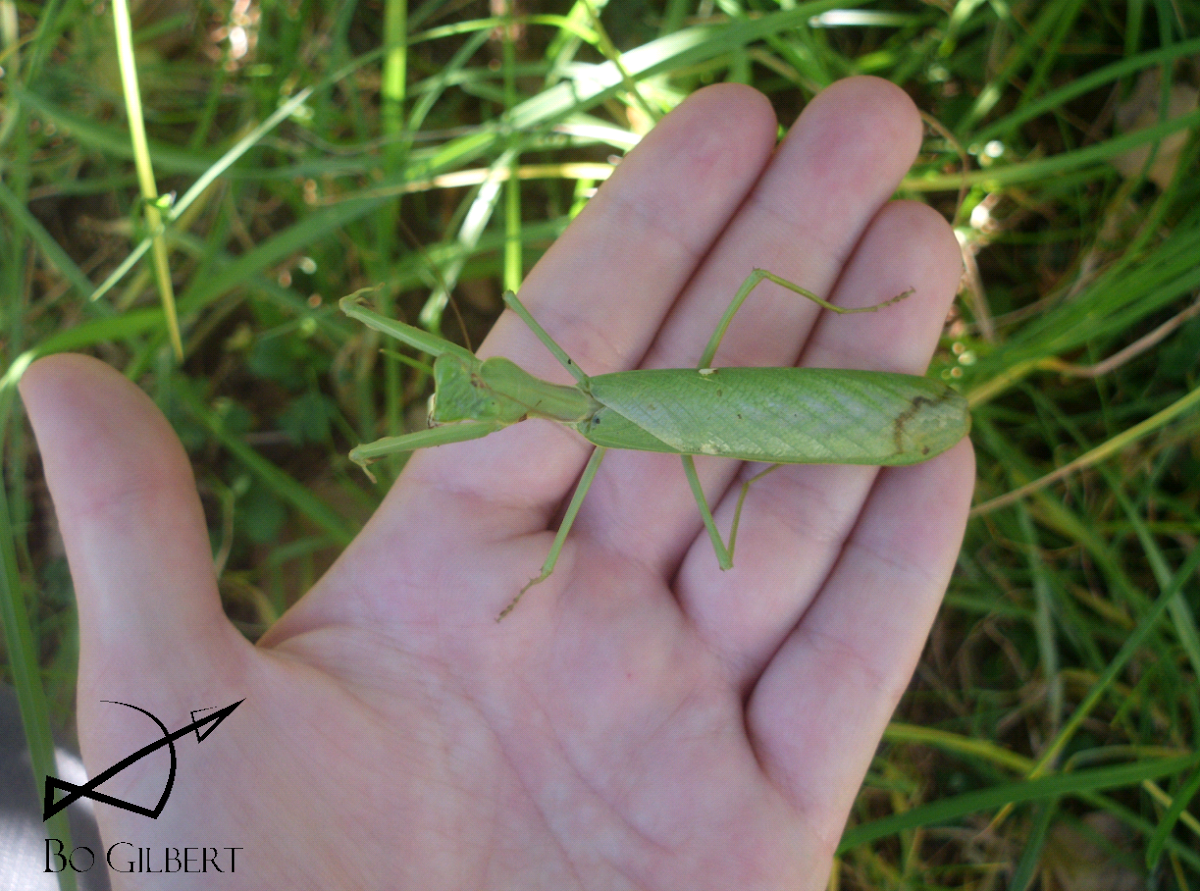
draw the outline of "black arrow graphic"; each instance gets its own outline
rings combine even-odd
[[[174,741],[193,731],[197,733],[197,743],[203,741],[230,714],[242,703],[244,699],[221,708],[170,733],[159,719],[144,709],[124,702],[112,702],[145,713],[159,726],[165,738],[145,746],[96,776],[83,785],[71,784],[53,776],[46,776],[43,806],[43,822],[80,798],[87,798],[156,819],[164,807],[173,786],[176,769],[176,756]],[[130,766],[163,746],[169,746],[171,761],[170,772],[162,795],[155,808],[148,808],[94,791],[97,787]],[[55,804],[53,800],[55,789],[68,793]],[[201,734],[200,729],[209,724],[213,725]],[[193,719],[197,711],[192,711]]]

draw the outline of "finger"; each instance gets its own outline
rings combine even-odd
[[[974,457],[969,439],[922,466],[884,469],[861,519],[823,590],[772,660],[752,693],[747,710],[748,728],[764,769],[796,807],[815,817],[812,824],[838,827],[828,843],[834,845],[884,729],[910,679],[949,580],[961,543],[973,487]]]
[[[663,120],[629,156],[528,277],[519,297],[555,340],[590,375],[638,364],[672,303],[757,178],[774,145],[775,123],[770,106],[758,92],[731,84],[699,91]],[[372,524],[372,531],[387,536],[410,524],[408,510],[423,511],[452,497],[474,506],[477,518],[471,533],[491,538],[545,528],[566,497],[591,448],[574,433],[536,420],[519,425],[479,441],[416,454],[404,474],[409,496],[392,493]],[[534,374],[565,383],[574,383],[543,346],[512,313],[505,313],[480,351],[482,355],[505,355]]]
[[[743,510],[733,570],[718,573],[708,537],[699,531],[677,578],[680,600],[702,634],[729,661],[731,674],[752,681],[809,605],[839,555],[879,472],[877,467],[841,465],[794,465],[780,468],[749,491]],[[902,302],[873,313],[823,316],[809,339],[800,364],[816,366],[922,374],[936,346],[959,279],[961,267],[957,243],[948,224],[933,209],[911,202],[892,202],[881,211],[860,242],[833,294],[837,304],[851,306],[874,305],[911,287],[916,291]],[[729,530],[740,489],[740,479],[723,497],[717,513],[719,528]]]
[[[818,95],[805,109],[753,191],[704,264],[669,319],[645,364],[656,367],[693,367],[737,289],[754,267],[762,267],[826,296],[874,215],[892,194],[911,163],[920,142],[920,120],[909,98],[892,84],[873,78],[855,78],[837,83]],[[615,552],[626,554],[670,576],[700,529],[697,508],[676,457],[628,452],[609,455],[581,521],[583,529],[601,538]],[[771,283],[760,284],[734,320],[716,355],[715,366],[744,365],[772,366],[793,365],[818,313],[816,305]],[[734,462],[701,461],[697,463],[708,492],[720,494],[738,468]]]
[[[231,667],[249,646],[226,620],[219,601],[206,526],[187,457],[170,426],[148,397],[119,373],[95,359],[76,355],[57,355],[38,360],[24,374],[19,388],[35,433],[75,587],[79,615],[81,689],[91,683],[100,684],[105,698],[119,697],[122,687],[184,675],[197,685],[218,666]]]

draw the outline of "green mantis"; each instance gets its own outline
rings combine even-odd
[[[433,357],[434,392],[429,403],[429,429],[361,445],[351,452],[351,459],[363,466],[384,455],[481,438],[527,418],[544,418],[571,427],[595,445],[541,570],[498,616],[507,616],[527,589],[547,578],[553,571],[575,517],[608,449],[616,448],[678,454],[721,568],[730,569],[742,507],[751,483],[783,464],[823,463],[903,466],[924,461],[948,449],[969,432],[970,420],[966,399],[942,382],[905,374],[820,368],[713,368],[709,366],[731,321],[753,289],[764,280],[772,281],[838,314],[874,311],[907,297],[911,290],[875,306],[852,309],[836,307],[800,286],[759,268],[745,279],[709,341],[696,368],[628,371],[589,377],[564,352],[510,290],[503,298],[578,383],[571,387],[537,379],[503,356],[481,360],[469,351],[425,331],[384,317],[363,306],[359,291],[339,301],[344,313]],[[713,455],[773,465],[743,484],[726,546],[717,528],[694,466],[694,455]]]

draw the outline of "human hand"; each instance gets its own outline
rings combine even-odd
[[[221,611],[205,522],[183,448],[149,399],[116,372],[89,358],[56,355],[30,366],[21,388],[38,440],[75,582],[80,620],[79,731],[85,762],[94,775],[152,739],[101,699],[136,703],[178,728],[198,706],[246,702],[181,763],[169,804],[157,821],[97,804],[106,845],[239,847],[236,874],[175,875],[173,886],[469,889],[822,889],[848,812],[887,721],[910,677],[958,555],[974,468],[969,441],[916,467],[785,466],[749,492],[734,570],[720,572],[676,456],[610,451],[553,573],[499,626],[493,619],[544,560],[556,519],[591,448],[572,432],[531,420],[483,440],[417,453],[367,526],[329,572],[253,647]],[[529,276],[520,298],[589,375],[634,367],[691,367],[749,269],[761,266],[846,306],[875,304],[912,286],[913,296],[879,313],[836,318],[777,286],[762,284],[733,323],[717,357],[722,365],[805,364],[921,373],[933,350],[960,274],[959,252],[948,224],[925,205],[888,201],[919,147],[922,125],[908,97],[889,83],[863,77],[839,82],[813,100],[780,148],[769,103],[747,87],[724,85],[697,92],[643,141]],[[507,312],[482,347],[552,381],[566,375],[528,330]],[[153,755],[104,784],[105,793],[152,804],[161,793],[165,762]],[[743,466],[697,462],[722,530],[728,528]],[[160,875],[111,874],[116,887],[161,886]]]

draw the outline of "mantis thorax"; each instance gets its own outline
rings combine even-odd
[[[430,399],[429,418],[431,425],[466,420],[496,421],[510,425],[529,417],[539,417],[569,423],[585,420],[602,407],[582,388],[557,385],[535,377],[504,357],[468,361],[446,352],[434,361],[435,394]]]

